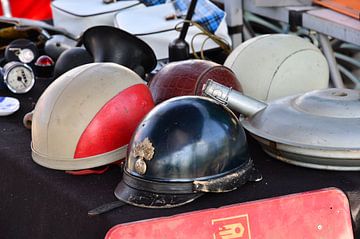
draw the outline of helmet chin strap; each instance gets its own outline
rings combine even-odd
[[[126,205],[126,203],[122,201],[118,200],[119,201],[116,201],[104,204],[96,208],[89,211],[88,210],[88,215],[91,216],[99,215],[110,211],[112,210],[120,207]]]

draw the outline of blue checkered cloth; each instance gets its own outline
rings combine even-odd
[[[226,14],[214,4],[212,3],[208,0],[198,0],[196,5],[194,14],[192,18],[192,20],[198,23],[207,30],[212,33],[214,33],[217,29],[220,23]],[[174,6],[176,10],[180,12],[181,14],[186,15],[188,8],[190,4],[191,0],[175,0],[174,2]]]
[[[163,4],[167,1],[165,0],[141,0],[141,2],[147,6],[151,6],[156,5]]]

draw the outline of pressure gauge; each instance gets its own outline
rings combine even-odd
[[[4,75],[4,81],[7,87],[14,93],[20,94],[28,92],[33,86],[35,82],[35,77],[32,69],[27,65],[23,63],[14,61],[6,64],[3,69]]]

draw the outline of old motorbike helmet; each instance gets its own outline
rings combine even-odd
[[[172,98],[158,105],[148,113],[136,129],[129,146],[122,180],[115,189],[115,194],[117,198],[125,203],[141,207],[154,208],[167,208],[179,206],[192,201],[206,192],[224,192],[233,190],[249,180],[253,171],[253,164],[248,152],[246,137],[243,129],[236,117],[231,111],[212,100],[201,96],[184,96]]]
[[[329,68],[326,59],[319,49],[308,41],[298,36],[283,34],[267,34],[250,39],[236,47],[227,58],[224,65],[228,67],[235,73],[243,88],[243,93],[256,99],[264,101],[271,101],[282,97],[306,92],[314,90],[327,88],[329,83]]]
[[[32,158],[36,163],[49,168],[63,170],[77,170],[91,168],[108,164],[126,157],[127,146],[136,127],[144,116],[154,105],[150,91],[138,75],[126,67],[113,63],[89,63],[75,68],[65,73],[55,80],[44,92],[39,99],[35,107],[32,120]]]
[[[203,60],[185,60],[183,61],[173,62],[166,65],[158,72],[152,78],[149,83],[149,87],[156,105],[157,104],[163,101],[176,96],[193,95],[202,95],[202,87],[209,78],[215,81],[242,92],[242,88],[234,73],[228,68],[211,61]]]

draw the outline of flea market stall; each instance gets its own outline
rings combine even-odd
[[[144,230],[160,233],[153,220],[159,219],[159,225],[168,226],[169,217],[178,220],[177,226],[192,215],[200,222],[202,215],[209,218],[233,207],[238,217],[246,215],[248,230],[243,238],[275,238],[273,234],[256,234],[257,226],[267,222],[280,228],[297,224],[280,215],[317,215],[316,205],[334,205],[324,197],[314,197],[311,207],[301,200],[293,204],[284,201],[278,205],[279,219],[262,219],[258,209],[269,209],[271,200],[281,200],[283,196],[330,188],[345,195],[337,213],[350,214],[354,238],[360,237],[360,150],[357,133],[359,129],[359,98],[357,77],[360,71],[359,57],[360,21],[354,19],[332,26],[321,14],[330,10],[317,6],[278,7],[258,6],[252,1],[214,1],[217,5],[206,0],[193,1],[179,0],[151,6],[155,1],[129,1],[109,3],[92,0],[87,9],[72,1],[56,0],[51,3],[54,25],[22,19],[0,18],[1,83],[0,88],[0,238],[111,238],[128,225],[131,234],[132,223],[142,221]],[[288,34],[260,34],[250,31],[284,26],[299,29]],[[248,18],[243,27],[243,10],[262,17],[274,24],[270,27],[260,18]],[[314,231],[333,230],[321,224],[315,224]],[[322,216],[322,220],[330,225],[331,217]],[[256,212],[257,218],[250,216],[251,210]],[[221,233],[216,238],[230,238]],[[198,225],[189,220],[186,225]],[[226,227],[214,219],[214,223]]]

